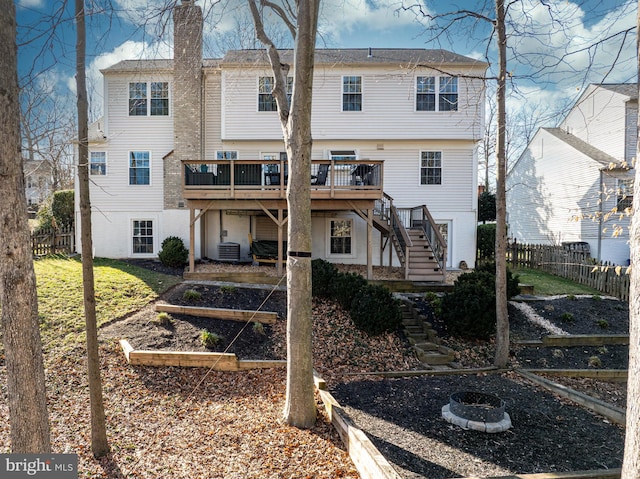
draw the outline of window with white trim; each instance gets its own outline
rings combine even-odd
[[[89,162],[90,169],[90,175],[98,176],[102,176],[106,175],[106,152],[98,151],[91,151],[90,154],[90,164]]]
[[[329,240],[330,252],[331,255],[352,255],[352,249],[353,221],[350,219],[330,219],[330,236]]]
[[[329,150],[329,156],[331,160],[339,161],[343,161],[354,162],[358,159],[355,150]]]
[[[169,86],[168,82],[129,82],[129,116],[169,116]]]
[[[132,254],[154,254],[153,220],[133,220],[132,243]]]
[[[264,76],[266,77],[259,77],[258,88],[258,111],[277,111],[277,104],[275,98],[272,93],[275,86],[275,82],[274,77]],[[287,77],[287,99],[290,105],[293,86],[293,77]]]
[[[420,170],[420,185],[438,185],[442,184],[442,156],[441,152],[427,151],[421,151]]]
[[[626,209],[632,207],[634,191],[634,178],[629,178],[627,179],[617,179],[617,208],[618,212],[622,212]]]
[[[458,107],[458,78],[450,76],[434,77],[436,76],[416,76],[416,111],[457,111]]]
[[[362,111],[362,76],[344,76],[342,79],[342,111]]]
[[[150,153],[147,151],[131,151],[129,154],[129,185],[150,185]]]

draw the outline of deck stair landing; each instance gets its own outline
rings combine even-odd
[[[419,314],[410,300],[403,299],[401,307],[403,316],[403,320],[404,332],[413,348],[418,359],[422,364],[425,369],[449,369],[454,367],[453,362],[455,358],[453,350],[440,344],[439,338],[425,317]]]

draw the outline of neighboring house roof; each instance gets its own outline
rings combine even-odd
[[[373,48],[356,48],[352,49],[315,49],[315,64],[356,64],[360,65],[369,64],[449,64],[479,66],[487,66],[484,62],[445,50],[439,49],[395,49]],[[221,64],[252,64],[261,63],[268,64],[268,59],[265,49],[256,49],[252,50],[231,50],[227,52],[222,60]],[[284,62],[292,62],[293,50],[280,50],[281,57]]]
[[[623,95],[630,97],[631,100],[638,100],[638,83],[616,83],[614,84],[599,84],[599,86],[605,89],[610,90]]]
[[[629,169],[623,167],[620,162],[614,157],[594,147],[588,143],[560,128],[540,128],[549,133],[590,158],[599,163],[605,168],[610,169],[611,165],[615,165],[616,168]]]
[[[316,55],[315,60],[317,64],[335,64],[366,65],[371,64],[416,65],[458,65],[486,67],[487,63],[442,49],[399,49],[361,48],[359,49],[316,49]],[[265,64],[269,63],[265,49],[254,49],[252,50],[231,50],[227,52],[223,59],[203,59],[203,68],[213,68],[223,65],[246,65]],[[124,60],[100,71],[104,73],[124,73],[148,71],[164,71],[171,72],[173,68],[173,60],[163,59],[153,60]],[[280,50],[282,61],[292,63],[293,50]]]
[[[173,60],[161,59],[154,59],[150,60],[123,60],[105,69],[99,70],[103,73],[108,72],[120,72],[124,73],[146,71],[169,71],[169,72],[173,71]]]

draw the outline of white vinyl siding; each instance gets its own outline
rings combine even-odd
[[[400,140],[480,139],[483,131],[483,118],[480,114],[484,100],[483,81],[476,79],[457,77],[457,111],[435,112],[416,111],[415,100],[415,75],[436,76],[432,71],[417,72],[379,67],[359,68],[355,69],[319,67],[315,71],[313,96],[312,129],[314,140],[326,139],[377,140],[383,139]],[[283,138],[278,115],[269,116],[256,110],[256,76],[268,76],[257,69],[242,70],[233,68],[222,73],[222,91],[221,95],[223,124],[222,139],[230,141],[249,140],[274,140]],[[362,78],[362,106],[367,115],[358,115],[358,121],[354,121],[354,111],[343,111],[343,77],[358,76]]]
[[[626,159],[625,142],[627,127],[625,111],[627,97],[604,88],[595,88],[592,84],[570,112],[560,126],[584,141],[619,160]]]
[[[149,82],[157,80],[171,83],[171,75],[135,75],[120,74],[105,75],[105,133],[108,143],[106,176],[94,177],[94,181],[99,181],[99,187],[91,187],[92,206],[105,214],[119,212],[139,211],[141,204],[145,211],[160,212],[163,208],[163,158],[174,149],[173,116],[157,116],[133,117],[129,116],[129,83],[133,81]],[[150,184],[143,187],[129,185],[129,159],[131,151],[147,151],[152,164],[150,170]],[[135,199],[130,196],[133,188],[136,192]]]
[[[557,244],[568,241],[583,241],[598,240],[598,222],[591,219],[599,211],[600,191],[600,170],[602,166],[566,144],[544,130],[539,130],[529,146],[507,177],[507,195],[509,236],[523,243],[546,244]],[[540,145],[544,140],[544,154],[540,156]],[[566,177],[568,171],[572,172],[570,178]],[[532,179],[530,172],[535,172]]]

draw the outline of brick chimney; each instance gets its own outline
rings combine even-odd
[[[165,209],[174,209],[185,203],[181,194],[182,160],[202,160],[202,51],[203,16],[201,7],[195,5],[193,0],[182,0],[182,4],[176,6],[173,13],[174,27],[174,76],[172,94],[173,103],[174,141],[174,153],[165,159],[164,172],[165,179],[164,204]]]

